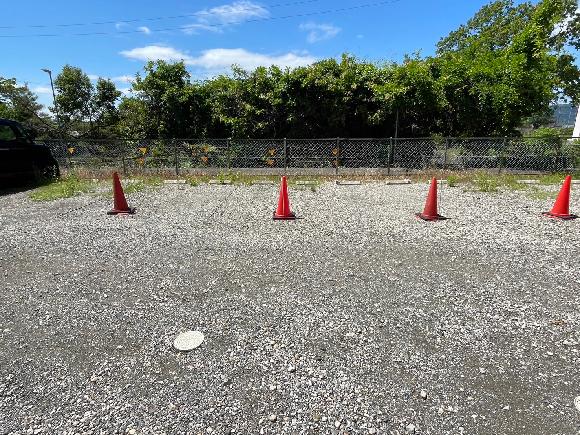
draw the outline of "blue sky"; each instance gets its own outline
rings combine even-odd
[[[194,78],[204,78],[227,70],[233,62],[250,69],[260,64],[277,64],[283,66],[305,65],[321,58],[340,56],[345,51],[367,60],[401,60],[404,54],[420,50],[423,55],[432,55],[437,41],[466,21],[488,1],[480,0],[344,0],[193,0],[137,1],[103,0],[96,2],[64,0],[52,2],[35,0],[4,2],[0,19],[0,39],[3,52],[0,77],[14,77],[21,83],[26,82],[39,96],[41,104],[51,104],[49,77],[40,68],[49,68],[56,74],[66,63],[80,67],[93,79],[99,76],[112,78],[120,89],[127,90],[130,86],[130,77],[141,70],[147,59],[185,60]]]

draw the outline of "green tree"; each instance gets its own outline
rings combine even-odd
[[[95,138],[114,135],[119,121],[119,115],[117,104],[121,94],[116,88],[113,82],[99,77],[95,87],[87,74],[77,67],[66,65],[55,79],[56,99],[56,105],[58,109],[58,116],[65,133],[75,132],[81,135]]]
[[[0,117],[5,118],[12,119],[23,123],[26,127],[43,136],[50,136],[56,133],[55,125],[47,114],[42,112],[43,106],[37,102],[37,96],[29,89],[27,85],[18,85],[15,79],[8,79],[0,77]]]
[[[465,25],[445,38],[438,44],[437,69],[449,105],[445,116],[448,122],[443,131],[448,134],[469,135],[500,135],[515,134],[523,119],[546,110],[551,101],[564,93],[575,100],[577,93],[580,73],[573,62],[573,58],[553,36],[555,28],[566,19],[574,2],[558,0],[542,0],[536,6],[528,2],[517,5],[507,0],[500,0],[485,6]]]
[[[114,84],[111,80],[99,78],[96,84],[94,93],[91,99],[91,112],[96,126],[95,130],[102,136],[110,136],[115,133],[114,129],[118,126],[120,119],[117,102],[123,93],[117,90]]]
[[[88,76],[79,68],[68,65],[65,65],[62,70],[57,76],[54,83],[56,90],[56,105],[58,109],[58,117],[66,131],[74,129],[83,134],[93,133],[92,99],[94,88]]]
[[[145,67],[145,76],[141,77],[138,73],[133,84],[133,90],[138,98],[144,102],[151,127],[147,129],[154,137],[168,138],[173,137],[183,137],[188,135],[187,124],[189,117],[189,107],[188,103],[191,95],[190,84],[190,76],[183,62],[173,64],[162,61],[148,62]]]

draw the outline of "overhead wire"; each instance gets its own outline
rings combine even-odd
[[[270,17],[220,23],[203,23],[203,27],[217,27],[215,28],[248,23],[265,22],[279,20],[284,20],[294,18],[300,18],[344,12],[361,9],[381,6],[400,2],[401,0],[385,0],[377,2],[361,4],[355,6],[311,12],[287,15],[276,17]],[[5,35],[0,35],[0,38],[15,38],[38,37],[62,37],[85,36],[96,36],[119,35],[142,33],[141,29],[123,31],[119,30],[114,32],[102,31],[63,34],[53,33],[29,34]],[[175,27],[169,27],[157,29],[150,29],[150,32],[163,32],[175,30],[186,30],[193,25],[183,25]]]
[[[66,27],[74,27],[111,24],[126,24],[138,22],[155,21],[169,20],[174,19],[191,18],[208,15],[213,17],[216,13],[211,9],[195,12],[196,13],[168,16],[150,17],[130,19],[126,19],[78,23],[43,24],[36,24],[20,26],[0,26],[0,29],[35,28]],[[262,5],[254,4],[250,7],[238,7],[235,11],[251,11],[256,9],[256,7],[266,7],[271,8],[291,6],[307,4],[318,2],[322,0],[301,0],[287,3],[281,3],[269,5]]]

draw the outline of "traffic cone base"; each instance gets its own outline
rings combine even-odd
[[[552,213],[553,212],[543,212],[542,214],[547,217],[555,219],[566,220],[572,220],[578,218],[578,216],[577,215],[569,214],[564,215]]]
[[[136,208],[130,208],[130,207],[126,210],[118,210],[114,209],[107,212],[107,215],[127,214],[135,214],[136,210]]]
[[[293,220],[297,219],[294,213],[292,212],[291,211],[289,215],[281,216],[277,215],[275,211],[273,214],[273,219],[276,220]]]
[[[445,217],[438,214],[433,216],[431,215],[426,215],[423,213],[415,213],[415,216],[421,220],[430,221],[446,220],[449,219]]]

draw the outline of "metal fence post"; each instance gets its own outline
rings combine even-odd
[[[231,141],[229,137],[226,142],[226,164],[228,171],[231,167]]]
[[[123,173],[126,177],[127,174],[127,170],[126,159],[124,155],[122,157],[122,161]]]
[[[447,170],[448,150],[449,148],[449,138],[446,138],[445,143],[444,157],[443,168],[445,170]]]
[[[284,138],[283,141],[283,146],[284,164],[284,174],[287,174],[288,165],[287,154],[287,138]]]
[[[335,164],[335,175],[338,176],[338,167],[340,162],[339,157],[340,159],[340,138],[336,138],[336,145]]]
[[[504,137],[501,149],[499,153],[498,174],[501,174],[503,164],[504,154],[505,156],[505,151],[507,144],[507,137]]]
[[[179,159],[178,146],[178,142],[177,140],[173,140],[174,150],[174,156],[175,170],[176,176],[179,176]]]
[[[391,165],[391,151],[393,144],[393,138],[391,137],[390,136],[389,140],[387,152],[387,175],[390,175]]]
[[[62,144],[64,148],[64,152],[66,157],[67,166],[67,170],[70,170],[71,168],[71,155],[68,148],[67,143],[63,141]]]

